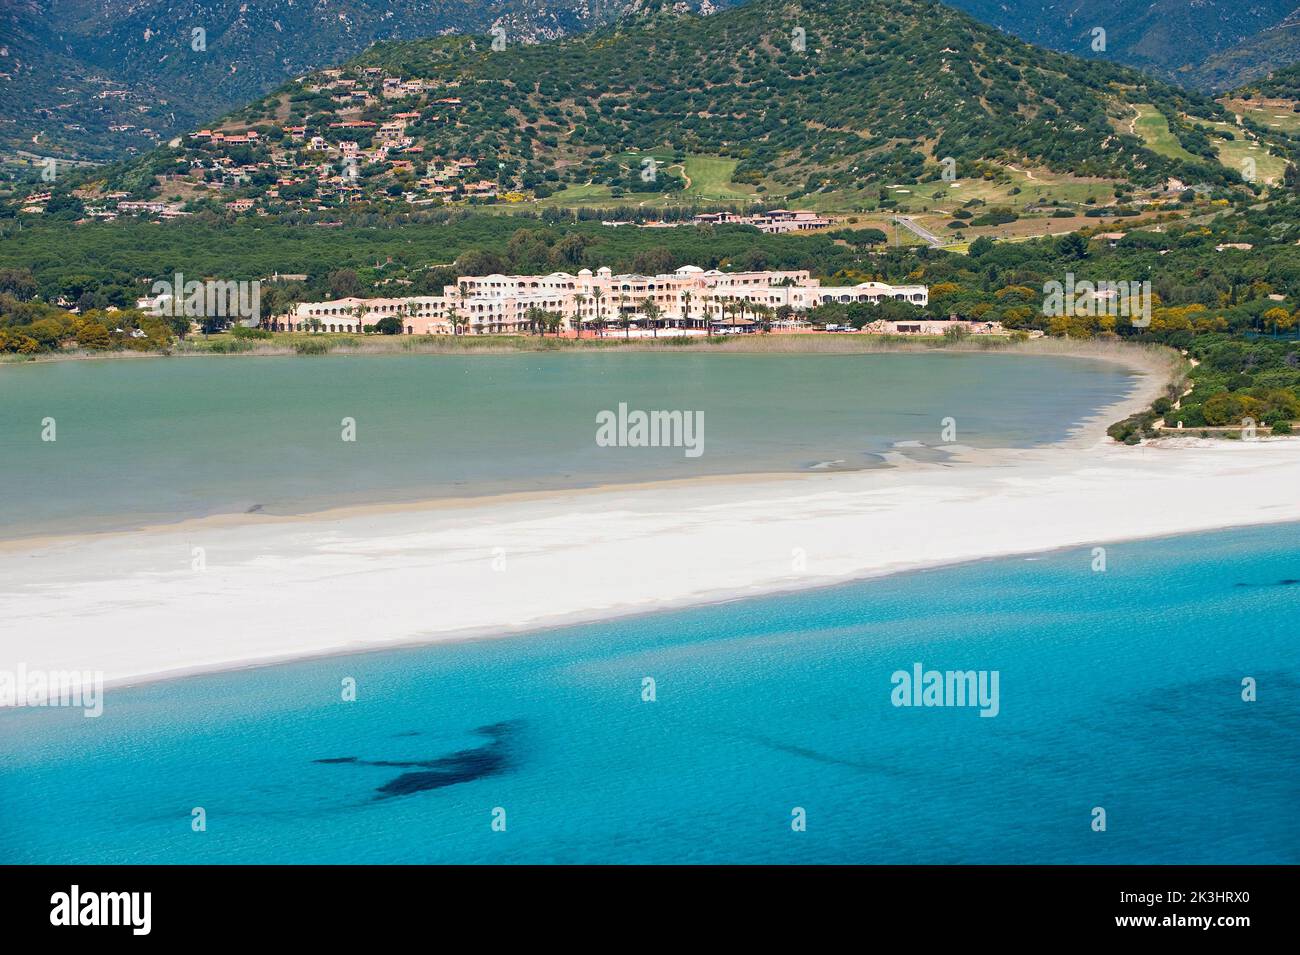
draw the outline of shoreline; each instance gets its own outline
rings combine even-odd
[[[372,513],[457,508],[521,501],[575,493],[620,490],[645,490],[742,481],[795,481],[819,476],[813,471],[754,471],[703,475],[689,478],[670,478],[528,490],[491,491],[486,493],[334,505],[287,514],[230,512],[183,517],[172,520],[97,530],[26,534],[0,538],[0,554],[26,546],[49,545],[127,534],[156,532],[173,529],[292,523],[313,519],[330,520]],[[1146,407],[1184,374],[1177,353],[1158,346],[1150,348],[1119,343],[1097,343],[1076,349],[1076,343],[1051,341],[1058,346],[1049,350],[1031,347],[1009,353],[1103,361],[1122,366],[1136,375],[1130,393],[1074,423],[1062,438],[1038,448],[1079,447],[1106,440],[1106,428],[1114,421]],[[830,354],[931,354],[937,350],[968,354],[1007,354],[1007,349],[959,348],[937,349],[916,344],[909,348],[834,352]],[[969,458],[1008,449],[987,449],[956,445],[947,449],[937,445],[933,450],[949,450]],[[833,472],[841,474],[919,466],[901,455],[883,468],[865,468]],[[756,352],[729,350],[735,354],[769,353],[761,350]],[[167,356],[132,354],[140,358]],[[678,352],[682,349],[664,348],[659,351]],[[219,358],[247,356],[213,355]]]
[[[809,589],[977,561],[1254,525],[1300,521],[1300,501],[1290,492],[1300,478],[1300,444],[1268,440],[1253,442],[1160,443],[984,452],[957,468],[927,463],[890,471],[824,473],[780,481],[716,480],[682,495],[680,487],[608,488],[414,511],[403,507],[259,524],[175,526],[84,541],[31,542],[0,552],[0,609],[16,637],[0,653],[0,669],[102,671],[109,685],[130,685],[299,660],[544,631],[565,626]],[[194,546],[205,548],[205,570],[190,567]]]
[[[850,471],[723,475],[577,488],[355,505],[296,515],[221,514],[130,530],[0,541],[0,613],[22,637],[0,652],[0,669],[103,671],[108,685],[128,685],[347,654],[502,636],[808,589],[988,559],[1236,526],[1300,520],[1300,501],[1285,512],[1251,518],[1238,513],[1189,521],[1176,508],[1128,513],[1134,503],[1124,481],[1178,478],[1178,468],[1150,470],[1154,457],[1217,477],[1223,455],[1265,456],[1285,470],[1274,488],[1300,481],[1300,445],[1278,440],[1184,444],[1175,438],[1127,448],[1104,437],[1105,422],[1122,409],[1147,405],[1177,374],[1169,355],[1143,351],[1125,364],[1138,373],[1127,396],[1074,425],[1060,442],[1035,448],[990,450],[951,445],[949,461],[926,463],[901,457],[893,467]],[[1059,500],[1062,481],[1103,496],[1097,506],[1122,518],[1081,532],[1079,500]],[[897,541],[891,553],[855,547],[855,540]],[[804,554],[814,569],[789,570],[794,552]],[[195,546],[204,548],[204,570],[190,567]],[[945,527],[948,539],[907,541]],[[1115,471],[1110,482],[1096,479],[1098,468]],[[1003,514],[1020,515],[1008,528]],[[1061,527],[1049,518],[1068,514]]]
[[[204,676],[239,673],[277,666],[395,651],[416,651],[443,644],[455,644],[516,638],[531,639],[574,627],[626,621],[700,608],[714,608],[753,599],[815,593],[836,588],[940,570],[954,569],[1018,558],[1030,560],[1064,553],[1086,545],[1064,544],[1049,548],[1001,553],[956,560],[940,560],[816,583],[776,587],[758,592],[743,591],[716,594],[704,599],[686,599],[652,608],[610,613],[590,613],[579,611],[558,614],[556,618],[517,627],[504,628],[490,625],[443,633],[435,639],[415,637],[374,646],[294,652],[278,657],[267,657],[206,666],[186,667],[105,681],[105,689],[123,689]],[[1209,533],[1300,523],[1300,516],[1253,523],[1187,530],[1155,535],[1139,535],[1087,543],[1108,548],[1129,543],[1172,540]]]
[[[244,350],[222,351],[204,347],[185,347],[164,351],[105,350],[95,351],[74,350],[23,356],[0,356],[0,367],[76,362],[179,358],[244,358],[275,357],[316,358],[328,355],[353,357],[397,355],[419,356],[570,353],[577,352],[593,354],[629,351],[676,353],[756,354],[904,354],[916,352],[1019,354],[1103,359],[1143,369],[1176,364],[1177,352],[1166,346],[1117,340],[1079,340],[1044,337],[1019,342],[1003,336],[973,336],[953,343],[937,336],[882,335],[862,333],[774,333],[716,336],[673,336],[625,339],[617,336],[578,339],[513,335],[459,336],[403,336],[279,333],[286,339],[221,339],[246,342]],[[330,347],[320,353],[302,353],[295,347],[298,342],[319,342]]]

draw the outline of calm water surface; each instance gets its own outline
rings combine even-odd
[[[842,586],[478,642],[347,656],[111,691],[98,720],[65,709],[0,713],[0,862],[389,862],[1300,863],[1300,527],[1287,525],[1111,546],[1106,573],[1093,573],[1090,549],[981,563]],[[895,708],[890,674],[918,662],[927,668],[999,671],[1000,713],[983,719],[971,708]],[[1107,832],[1090,830],[1094,806],[1107,810]],[[193,808],[207,810],[207,832],[191,832]],[[341,681],[357,680],[357,702],[342,702]],[[1244,677],[1258,681],[1258,701],[1242,701]],[[807,812],[807,832],[790,829],[795,806]],[[656,680],[656,702],[641,701],[646,677]],[[506,832],[490,829],[496,808],[506,810]]]
[[[0,475],[12,493],[0,496],[0,537],[122,527],[258,508],[271,513],[301,513],[331,506],[722,474],[872,467],[897,443],[932,446],[940,443],[942,418],[955,418],[959,443],[982,447],[1021,447],[1060,440],[1082,419],[1120,399],[1134,384],[1131,372],[1100,361],[983,354],[787,355],[623,354],[588,355],[358,356],[151,359],[0,366]],[[703,412],[704,454],[690,459],[679,449],[609,449],[596,446],[596,415],[624,403],[631,409]],[[341,441],[343,418],[356,421],[356,442]],[[41,441],[44,419],[54,418],[57,441]]]

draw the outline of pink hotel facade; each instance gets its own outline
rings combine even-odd
[[[652,299],[659,308],[661,325],[702,330],[725,321],[733,313],[724,307],[742,301],[775,309],[785,305],[800,313],[827,302],[875,302],[893,298],[920,306],[928,304],[928,289],[922,285],[895,286],[874,282],[825,288],[805,270],[724,273],[685,265],[672,273],[649,276],[628,274],[614,275],[608,267],[571,273],[561,272],[529,276],[490,275],[461,277],[456,285],[446,286],[443,295],[394,298],[347,298],[328,302],[299,303],[291,313],[273,319],[275,330],[357,332],[385,317],[399,317],[405,334],[453,334],[458,323],[463,334],[528,333],[530,308],[560,314],[566,330],[594,325],[598,320],[614,326],[622,315],[643,322],[642,304]]]

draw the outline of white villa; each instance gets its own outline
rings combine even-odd
[[[784,234],[794,232],[805,232],[833,225],[833,220],[813,212],[777,209],[750,215],[727,212],[697,214],[692,218],[695,224],[723,224],[732,223],[750,225],[767,234]]]
[[[444,295],[395,298],[356,298],[297,304],[292,312],[271,321],[275,330],[301,331],[358,332],[386,317],[399,318],[404,334],[507,334],[532,332],[533,317],[539,310],[560,316],[563,330],[622,326],[624,321],[648,328],[645,305],[652,301],[658,309],[654,327],[705,331],[718,328],[737,330],[753,328],[759,315],[773,316],[779,307],[802,313],[824,303],[877,302],[891,298],[924,307],[929,301],[925,285],[894,286],[870,281],[853,286],[824,287],[805,270],[726,273],[687,265],[665,275],[615,274],[607,267],[570,274],[467,276],[444,288]]]

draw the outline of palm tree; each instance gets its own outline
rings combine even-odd
[[[302,297],[301,286],[293,286],[290,291],[286,292],[283,301],[283,313],[284,321],[282,330],[286,330],[290,329],[293,314]]]
[[[583,307],[587,301],[587,297],[584,293],[579,293],[574,297],[577,305],[576,326],[577,338],[581,339],[582,317]]]
[[[603,329],[603,318],[601,306],[604,293],[602,289],[596,287],[591,294],[595,304],[595,314],[594,327],[598,330]]]
[[[465,285],[459,283],[456,288],[457,308],[453,314],[453,326],[455,334],[464,334],[470,323],[469,316],[461,311],[466,307],[466,303],[470,296]]]
[[[690,308],[692,297],[692,293],[688,290],[683,293],[684,308],[683,306],[683,319],[685,328],[689,328],[690,324]]]
[[[647,299],[642,306],[642,311],[648,321],[651,325],[653,337],[657,338],[657,326],[661,313],[661,309],[653,299]]]
[[[545,335],[548,318],[548,313],[536,306],[532,306],[525,312],[528,323],[530,333]]]
[[[313,333],[319,332],[323,324],[320,319],[316,317],[313,317],[307,320],[308,330]]]
[[[630,331],[631,317],[625,313],[625,306],[627,299],[627,295],[621,291],[618,297],[618,320],[625,331],[625,338],[630,338]]]

